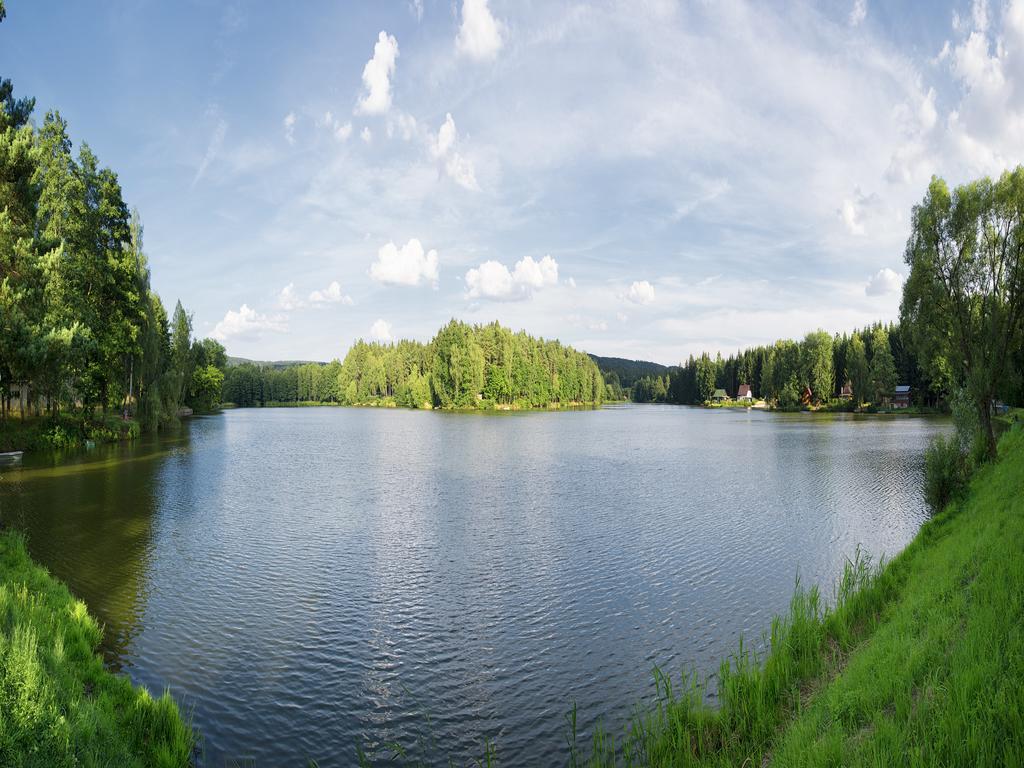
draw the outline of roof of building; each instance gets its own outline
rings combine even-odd
[[[895,394],[909,394],[911,387],[908,385],[897,385],[895,388]]]
[[[743,397],[752,395],[750,384],[740,384],[737,393],[737,397]]]
[[[724,389],[719,388],[714,391],[712,398],[727,398],[728,396]]]

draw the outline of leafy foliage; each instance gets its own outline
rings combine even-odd
[[[1024,167],[1020,166],[994,181],[986,177],[950,190],[942,179],[933,178],[923,202],[914,208],[911,231],[904,257],[910,270],[901,305],[902,322],[912,329],[911,342],[928,367],[949,378],[951,384],[968,392],[977,412],[988,456],[995,457],[996,445],[991,403],[1000,395],[1019,386],[1019,363],[1024,342]]]
[[[474,326],[452,320],[427,344],[409,341],[386,344],[357,341],[349,350],[343,362],[335,361],[327,365],[312,363],[278,370],[247,364],[227,368],[223,390],[225,400],[243,407],[269,403],[330,402],[351,405],[391,405],[415,408],[510,408],[547,407],[553,404],[598,404],[606,398],[606,381],[590,357],[554,341],[532,338],[524,332],[514,333],[496,323]]]
[[[5,422],[13,409],[13,392],[22,417],[48,415],[52,422],[63,408],[77,410],[84,416],[114,407],[126,417],[136,415],[148,429],[174,419],[183,403],[209,407],[220,400],[216,377],[208,371],[194,381],[192,371],[199,365],[225,366],[224,348],[211,340],[193,342],[190,317],[178,302],[170,324],[160,298],[151,290],[149,269],[142,243],[142,226],[138,213],[128,211],[116,173],[102,166],[86,143],[74,157],[67,123],[58,112],[48,112],[38,130],[29,121],[35,100],[15,99],[10,81],[0,81],[0,418]]]

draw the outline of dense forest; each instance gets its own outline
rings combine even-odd
[[[191,318],[178,302],[169,318],[161,298],[153,292],[142,240],[143,230],[138,211],[129,211],[115,171],[104,167],[85,142],[73,153],[67,122],[56,112],[48,112],[38,128],[32,121],[34,98],[15,98],[11,81],[0,79],[0,417],[5,423],[15,408],[24,417],[72,411],[84,418],[113,409],[125,417],[136,416],[145,429],[174,420],[182,406],[209,407],[219,401],[225,350],[216,341],[192,339]]]
[[[577,404],[598,404],[606,399],[606,386],[600,370],[588,356],[558,342],[531,337],[524,332],[514,333],[496,323],[476,326],[453,320],[428,343],[405,341],[387,344],[356,341],[343,360],[324,365],[313,363],[280,369],[244,364],[228,368],[223,385],[223,399],[242,407],[271,403],[320,402],[353,405],[392,405],[416,408],[530,408]]]
[[[845,384],[852,388],[852,404],[877,403],[891,395],[896,384],[908,384],[917,405],[934,405],[948,388],[948,381],[932,379],[923,371],[911,346],[906,341],[899,324],[879,325],[834,336],[823,331],[809,332],[802,341],[781,340],[767,346],[752,347],[725,358],[703,354],[698,357],[690,356],[680,367],[672,369],[662,376],[645,377],[634,384],[632,396],[635,401],[698,404],[708,401],[716,389],[724,389],[728,395],[735,396],[741,384],[750,385],[754,397],[764,399],[782,407],[797,407],[807,397],[811,404],[817,405],[838,399]]]

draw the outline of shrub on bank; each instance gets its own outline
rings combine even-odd
[[[10,531],[0,534],[0,686],[0,766],[186,766],[191,763],[195,740],[190,726],[184,721],[174,700],[166,693],[156,700],[143,688],[135,688],[127,678],[107,671],[97,651],[102,632],[81,601],[76,600],[63,585],[30,559],[20,534]]]
[[[925,499],[934,511],[941,511],[949,503],[960,496],[970,476],[970,462],[962,450],[960,437],[955,434],[948,436],[941,436],[934,439],[927,449],[925,455]]]

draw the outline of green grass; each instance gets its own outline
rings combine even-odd
[[[1024,430],[1016,429],[1002,438],[999,462],[983,467],[974,477],[966,495],[924,525],[915,540],[893,561],[875,568],[858,556],[850,563],[830,605],[824,605],[815,589],[796,591],[788,617],[774,621],[760,658],[744,646],[720,667],[717,708],[706,705],[706,684],[688,676],[679,688],[657,673],[657,704],[639,711],[618,740],[599,728],[587,750],[573,749],[572,765],[699,766],[960,766],[1024,766]]]
[[[65,586],[29,558],[21,535],[10,531],[0,534],[0,765],[53,767],[70,766],[184,766],[190,764],[195,742],[192,730],[183,719],[174,700],[166,693],[154,700],[145,689],[133,687],[128,678],[109,673],[96,653],[102,631],[81,601],[74,599]]]

